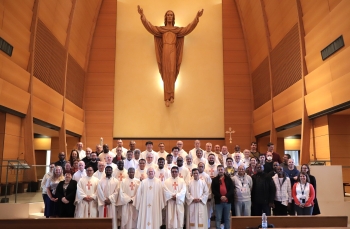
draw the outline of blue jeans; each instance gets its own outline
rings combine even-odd
[[[224,223],[224,229],[230,229],[230,217],[231,203],[223,203],[219,204],[215,204],[215,208],[216,224],[216,229],[220,229],[221,221],[223,215]]]

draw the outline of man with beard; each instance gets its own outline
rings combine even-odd
[[[186,228],[191,228],[195,229],[202,228],[208,228],[207,221],[208,216],[207,215],[207,209],[206,204],[209,194],[209,189],[207,185],[203,180],[199,179],[199,172],[197,168],[194,168],[192,171],[193,180],[190,181],[187,187],[186,198],[187,207],[186,216]]]
[[[264,166],[260,164],[256,165],[257,172],[256,174],[252,176],[253,184],[252,195],[251,193],[252,199],[252,204],[253,206],[252,211],[252,215],[255,216],[261,216],[263,212],[264,213],[268,216],[272,215],[271,214],[271,207],[273,206],[276,190],[275,186],[272,180],[268,175],[264,173]]]
[[[101,178],[101,179],[98,184],[97,188],[98,204],[99,218],[112,218],[113,225],[113,229],[117,229],[117,224],[115,214],[116,216],[116,206],[118,198],[118,191],[119,183],[117,179],[112,176],[113,171],[112,167],[108,166],[105,169],[105,176]]]
[[[136,170],[132,167],[128,169],[128,178],[125,179],[121,182],[120,187],[120,204],[122,205],[121,214],[122,215],[121,222],[121,229],[126,229],[135,228],[137,227],[137,223],[138,213],[134,205],[136,193],[138,188],[140,184],[140,180],[134,178],[135,171]]]
[[[165,180],[164,185],[164,198],[166,202],[166,227],[169,229],[174,229],[183,228],[184,224],[184,206],[186,191],[186,183],[182,178],[178,177],[179,171],[178,167],[174,166],[171,170],[171,177]]]
[[[216,228],[220,228],[221,223],[221,219],[223,218],[224,224],[224,229],[229,229],[230,227],[230,216],[231,204],[234,192],[234,188],[233,183],[230,177],[226,176],[224,172],[224,168],[222,165],[218,165],[217,168],[218,174],[217,176],[213,178],[211,186],[212,192],[214,197],[215,205],[216,227]]]
[[[217,177],[217,164],[215,162],[215,155],[213,154],[209,154],[208,158],[208,162],[205,166],[205,172],[213,179],[216,175]]]
[[[94,170],[95,173],[98,169],[98,160],[97,156],[95,152],[92,152],[91,155],[91,159],[89,163],[88,163],[86,167],[89,166],[91,166]],[[87,154],[88,156],[88,148],[86,152]]]
[[[102,153],[99,154],[99,157],[100,161],[107,162],[106,157],[107,159],[108,154],[109,155],[113,158],[112,159],[116,156],[115,153],[114,153],[109,150],[109,146],[107,144],[103,144],[103,149]],[[112,160],[111,161],[112,163]]]
[[[180,155],[177,159],[178,175],[180,178],[184,179],[184,180],[187,185],[191,177],[190,173],[187,168],[183,167],[183,159]]]
[[[159,159],[158,157],[158,166],[159,167],[155,168],[155,177],[162,181],[163,182],[170,177],[171,177],[170,171],[166,168],[164,168],[165,161],[164,158],[160,157]]]
[[[255,160],[259,163],[260,152],[257,151],[257,144],[256,142],[252,142],[251,145],[250,153],[250,157],[253,158],[253,157],[257,159]]]

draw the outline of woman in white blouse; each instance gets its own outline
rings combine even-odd
[[[50,179],[47,180],[46,185],[48,198],[51,200],[49,206],[49,213],[50,217],[58,217],[60,212],[59,210],[59,206],[58,199],[56,196],[56,189],[59,182],[64,180],[63,171],[61,166],[56,166],[53,171],[53,174]]]
[[[312,185],[310,182],[308,174],[304,172],[301,172],[298,176],[297,181],[294,185],[293,187],[292,194],[295,204],[295,209],[297,213],[297,215],[312,215],[313,208],[315,195],[315,191]]]

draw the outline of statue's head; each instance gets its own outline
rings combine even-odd
[[[165,14],[164,19],[164,25],[167,25],[168,17],[170,21],[171,20],[172,20],[172,24],[174,27],[175,21],[175,15],[173,11],[172,10],[168,10]]]

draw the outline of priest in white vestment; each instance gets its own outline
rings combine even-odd
[[[162,220],[161,216],[161,212],[165,204],[163,192],[163,186],[162,182],[158,179],[154,177],[155,173],[154,168],[149,168],[147,172],[148,178],[143,180],[140,185],[138,189],[134,204],[139,213],[138,217],[137,228],[140,229],[157,229],[161,226]]]
[[[197,165],[201,162],[203,162],[205,164],[207,163],[207,159],[205,158],[203,154],[203,150],[199,149],[196,152],[195,156],[193,158],[193,163]]]
[[[79,161],[78,164],[78,169],[80,169],[76,172],[74,174],[72,178],[74,180],[78,182],[79,182],[79,180],[87,175],[86,172],[85,168],[85,164],[84,161]]]
[[[191,176],[192,174],[192,169],[197,168],[197,165],[193,163],[192,158],[192,156],[191,155],[187,155],[185,159],[186,159],[186,163],[185,163],[184,167],[186,167],[190,173]]]
[[[196,151],[198,150],[202,150],[203,153],[203,151],[200,147],[200,142],[199,140],[195,140],[194,144],[194,148],[189,151],[188,155],[190,155],[193,159],[196,155]]]
[[[126,155],[126,159],[124,161],[124,168],[127,170],[132,167],[132,168],[137,169],[138,165],[138,163],[133,157],[133,152],[132,150],[128,150]]]
[[[187,206],[186,217],[186,228],[191,229],[208,228],[208,220],[206,203],[209,195],[209,189],[207,185],[203,180],[199,179],[199,171],[195,168],[192,172],[192,179],[187,186],[186,199]]]
[[[151,141],[147,141],[146,144],[146,150],[141,153],[140,158],[145,159],[146,159],[148,153],[151,153],[153,156],[153,160],[151,161],[156,162],[157,162],[158,156],[158,154],[154,151],[153,150],[153,142]]]
[[[171,170],[171,177],[164,181],[164,196],[166,203],[166,225],[167,229],[174,229],[183,228],[184,224],[184,219],[185,209],[184,207],[186,191],[186,184],[184,180],[178,176],[179,171],[178,167],[173,167]]]
[[[211,178],[205,171],[204,173],[205,168],[205,164],[201,162],[198,165],[199,175],[199,179],[203,180],[207,185],[209,190],[209,196],[207,202],[207,211],[208,221],[208,225],[210,225],[210,219],[212,215],[213,212],[214,200],[212,197],[211,188],[212,179]]]
[[[117,224],[115,214],[116,216],[116,206],[118,198],[118,189],[119,183],[117,179],[112,176],[113,171],[112,167],[108,166],[105,169],[105,176],[100,179],[102,180],[99,181],[97,189],[98,203],[99,218],[112,218],[113,225],[113,229],[117,229]]]
[[[95,177],[99,179],[100,181],[102,177],[105,177],[105,162],[99,161],[98,164],[98,170],[92,175]]]
[[[116,155],[116,154],[109,150],[109,146],[106,144],[103,145],[103,149],[102,153],[100,153],[98,157],[99,157],[100,161],[107,162],[107,157],[109,154],[112,158],[113,159]]]
[[[146,156],[146,163],[145,168],[146,170],[151,167],[155,169],[156,167],[157,169],[157,164],[156,164],[158,160],[158,157],[155,161],[154,158],[154,157],[152,153],[147,153]]]
[[[208,162],[205,166],[205,170],[204,170],[212,179],[217,176],[218,172],[217,174],[217,165],[219,165],[215,163],[215,156],[214,154],[210,154],[208,157]]]
[[[160,143],[158,144],[159,150],[157,153],[158,154],[158,158],[162,157],[162,158],[166,159],[166,157],[168,154],[169,153],[165,151],[165,145],[164,143]]]
[[[166,158],[166,163],[165,167],[168,168],[169,172],[173,166],[177,166],[174,164],[173,163],[173,156],[172,154],[168,154]]]
[[[177,166],[179,170],[178,176],[183,179],[184,179],[185,183],[188,184],[190,180],[191,176],[191,175],[187,168],[183,166],[183,162],[184,162],[182,157],[180,155],[177,160]]]
[[[86,168],[87,176],[84,177],[79,180],[77,187],[77,195],[76,202],[77,208],[75,217],[78,218],[97,218],[98,214],[97,203],[97,188],[99,180],[95,177],[93,175],[94,171],[92,167],[88,167]]]
[[[117,169],[114,170],[113,175],[116,179],[120,182],[124,179],[128,177],[128,172],[124,167],[124,162],[121,160],[117,162]]]
[[[179,149],[179,156],[183,157],[184,159],[186,156],[187,155],[189,154],[183,149],[183,145],[184,145],[182,141],[177,141],[177,144],[176,144]]]
[[[121,220],[121,229],[136,229],[137,227],[138,212],[133,204],[135,201],[137,190],[140,184],[140,180],[134,178],[135,173],[135,169],[133,168],[129,168],[128,171],[128,177],[123,180],[120,185],[119,197],[119,201],[122,207],[121,212],[122,217]]]
[[[147,170],[145,168],[146,160],[144,159],[140,159],[139,161],[139,165],[135,172],[135,178],[139,179],[141,181],[147,178]]]
[[[117,165],[111,161],[113,161],[113,159],[112,155],[107,155],[106,158],[106,166],[111,166],[113,168],[113,172],[116,168],[117,170]]]
[[[156,169],[155,167],[155,177],[161,180],[161,182],[163,182],[170,177],[171,177],[170,171],[166,168],[164,167],[165,163],[165,159],[161,157],[162,158],[158,158],[158,165]]]

